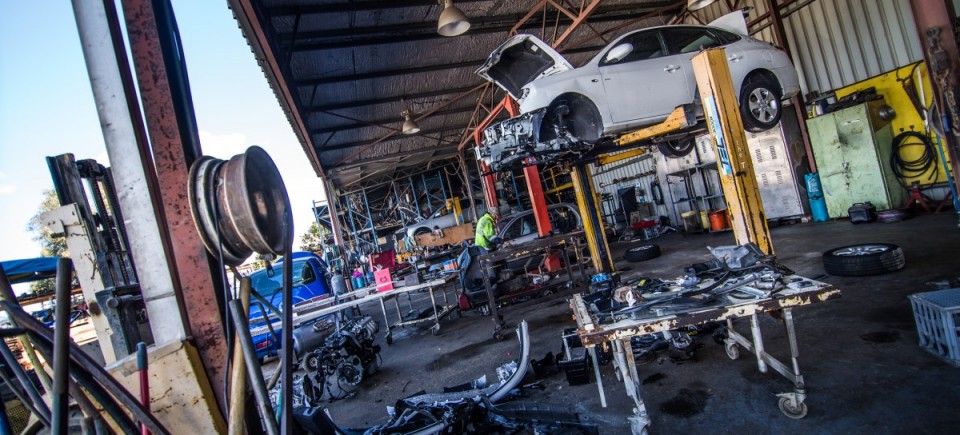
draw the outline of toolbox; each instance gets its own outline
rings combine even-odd
[[[856,224],[873,222],[877,220],[877,213],[876,208],[871,202],[867,202],[863,203],[856,203],[848,209],[848,214],[850,218],[850,222]]]

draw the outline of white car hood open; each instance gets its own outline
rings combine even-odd
[[[708,24],[709,26],[732,32],[744,36],[750,36],[744,14],[740,9],[720,17]]]
[[[506,91],[515,99],[520,99],[521,90],[523,86],[537,79],[551,75],[556,73],[573,69],[572,65],[551,47],[540,39],[531,35],[522,34],[513,36],[493,51],[486,61],[475,73],[489,81],[496,84]]]

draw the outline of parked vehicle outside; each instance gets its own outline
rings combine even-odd
[[[595,141],[601,137],[662,122],[678,106],[694,102],[699,98],[691,58],[703,49],[717,47],[725,48],[745,127],[751,131],[765,131],[777,125],[782,114],[781,100],[797,94],[800,89],[797,71],[784,51],[770,44],[748,36],[742,15],[739,11],[715,21],[709,26],[682,25],[653,27],[631,32],[616,39],[583,66],[575,68],[549,45],[532,35],[515,35],[496,49],[477,73],[505,90],[519,102],[521,114],[545,109],[543,125],[561,123],[567,131],[583,141]],[[541,136],[551,129],[541,128]]]
[[[279,349],[279,338],[281,331],[279,314],[282,304],[283,266],[284,259],[282,258],[272,264],[272,273],[265,268],[250,274],[252,291],[261,297],[252,297],[249,316],[249,325],[251,333],[266,326],[265,313],[273,325],[276,336],[271,336],[269,330],[252,337],[257,356],[261,359],[267,356],[276,356]],[[293,252],[292,257],[292,302],[294,307],[327,298],[331,296],[326,273],[327,267],[326,262],[318,255],[308,252]],[[318,342],[326,335],[326,331],[319,331],[311,326],[324,319],[323,318],[297,325],[294,331],[295,347],[300,354],[312,343]],[[265,306],[260,298],[267,302],[270,306]]]

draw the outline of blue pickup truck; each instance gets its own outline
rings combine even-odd
[[[285,259],[281,258],[272,264],[272,274],[267,268],[257,271],[250,275],[253,293],[257,293],[251,299],[249,324],[258,359],[278,354],[281,330],[279,315],[282,303],[283,263]],[[292,256],[292,303],[296,306],[318,301],[331,296],[327,274],[327,263],[318,255],[308,252],[294,252]],[[319,345],[327,334],[325,328],[318,328],[319,322],[324,322],[324,317],[296,325],[294,331],[294,348],[298,355]],[[270,322],[274,329],[273,334],[264,328],[267,324],[265,317],[269,318]]]

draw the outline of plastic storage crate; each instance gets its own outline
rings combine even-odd
[[[918,332],[920,346],[955,367],[960,367],[960,323],[960,288],[913,294],[909,296],[911,301]]]

